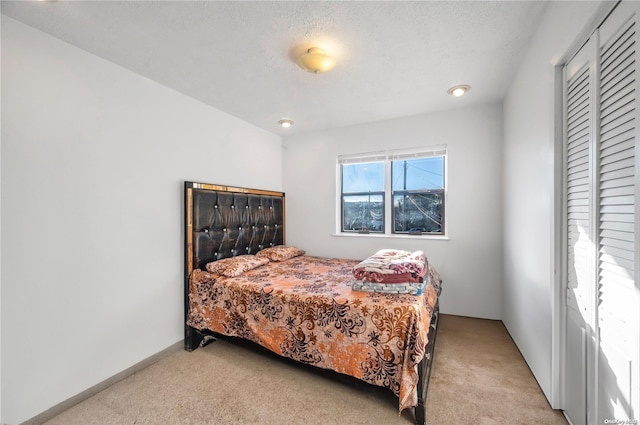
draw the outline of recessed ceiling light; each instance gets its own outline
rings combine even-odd
[[[288,128],[292,126],[294,122],[292,120],[288,119],[282,119],[278,121],[278,123],[279,125],[284,128]]]
[[[453,96],[458,97],[462,96],[472,88],[468,85],[458,85],[453,87],[452,87],[446,92],[449,94]]]

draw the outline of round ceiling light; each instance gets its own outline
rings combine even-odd
[[[284,128],[288,128],[292,126],[294,122],[292,120],[288,119],[282,119],[278,121],[278,123],[279,125]]]
[[[460,97],[462,96],[472,88],[468,85],[458,85],[453,87],[452,87],[446,92],[449,94],[456,97]]]
[[[306,50],[308,51],[298,58],[297,63],[300,67],[306,71],[314,73],[320,73],[332,70],[336,63],[336,59],[328,55],[323,49],[317,47],[313,47]]]

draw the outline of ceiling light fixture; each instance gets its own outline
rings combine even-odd
[[[326,52],[322,49],[317,47],[313,47],[306,50],[308,51],[298,58],[297,63],[300,67],[306,71],[314,73],[322,73],[330,70],[336,65],[336,59],[326,54]]]
[[[458,85],[453,87],[452,87],[446,92],[449,94],[456,97],[460,97],[462,96],[472,88],[468,85]]]
[[[294,122],[292,120],[288,119],[282,119],[278,121],[278,123],[279,125],[284,128],[288,128],[292,126]]]

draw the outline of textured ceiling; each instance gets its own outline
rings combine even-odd
[[[538,1],[419,2],[401,1],[383,2],[249,1],[91,1],[73,2],[51,1],[1,1],[1,13],[271,132],[283,135],[374,121],[501,100],[522,58],[524,49],[536,27],[547,2]],[[302,71],[295,63],[295,56],[312,45],[322,47],[337,58],[337,66],[329,73],[316,75]],[[462,83],[472,85],[471,91],[464,98],[454,98],[446,93],[449,87]],[[296,121],[290,129],[280,129],[275,123],[283,117]]]

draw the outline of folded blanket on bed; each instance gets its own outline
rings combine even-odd
[[[383,249],[354,266],[352,272],[354,277],[361,281],[395,284],[404,283],[421,283],[428,269],[426,257],[422,251],[418,251],[412,252],[400,250]]]
[[[390,284],[369,282],[365,281],[355,280],[352,285],[352,290],[357,291],[373,292],[391,294],[401,294],[420,295],[424,292],[427,282],[415,283],[408,282],[404,283],[396,283]]]

